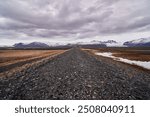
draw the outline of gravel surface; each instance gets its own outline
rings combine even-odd
[[[56,100],[60,99],[64,100],[69,99],[80,99],[78,100],[85,99],[115,99],[150,99],[150,74],[147,72],[137,70],[134,67],[126,65],[120,63],[114,64],[113,60],[108,62],[100,58],[101,57],[97,58],[77,48],[74,48],[62,54],[45,63],[44,63],[37,67],[33,66],[23,71],[16,73],[9,77],[5,76],[4,78],[0,78],[0,99],[51,99]]]

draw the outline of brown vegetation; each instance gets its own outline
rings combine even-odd
[[[33,59],[46,57],[49,56],[62,52],[64,50],[0,50],[0,67],[3,66],[16,63],[29,60]]]
[[[114,51],[113,57],[114,56],[117,56],[117,54],[119,58],[120,57],[127,59],[134,60],[145,61],[146,59],[145,57],[144,59],[139,57],[140,56],[135,56],[131,58],[131,56],[129,57],[125,55],[124,57],[120,56],[124,54],[121,53],[120,55],[116,53],[114,53],[117,52],[113,50],[109,51],[105,51],[109,49],[106,48],[106,50],[104,49],[102,49],[102,51],[97,50],[93,49],[81,49],[87,52],[91,55],[96,57],[96,58],[101,60],[104,61],[105,61],[111,64],[115,64],[117,67],[118,62],[120,66],[121,64],[123,68],[124,67],[127,65],[129,65],[135,68],[137,69],[135,70],[141,70],[139,71],[143,70],[142,71],[150,73],[150,70],[136,65],[134,64],[130,64],[119,61],[118,61],[113,60],[112,62],[112,58],[105,57],[101,56],[95,55],[96,52],[112,52],[113,53]],[[150,57],[149,55],[148,61],[150,61]],[[124,68],[127,69],[129,68]]]
[[[150,49],[146,48],[101,48],[99,49],[95,49],[89,50],[85,49],[88,51],[97,52],[112,52],[113,56],[118,57],[119,57],[131,60],[142,61],[150,61]]]
[[[32,64],[47,58],[50,58],[57,55],[62,53],[66,51],[64,50],[0,50],[0,73],[1,73],[12,70],[14,71],[18,71],[15,69],[20,69],[24,68],[23,66],[27,64],[29,65],[33,65]]]

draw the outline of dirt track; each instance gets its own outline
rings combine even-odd
[[[33,66],[21,72],[14,74],[9,77],[0,78],[0,99],[150,99],[150,74],[143,71],[136,70],[136,68],[120,63],[115,63],[111,61],[104,60],[100,58],[99,59],[77,48],[74,48],[60,55],[59,55],[46,63],[44,63],[37,67]]]

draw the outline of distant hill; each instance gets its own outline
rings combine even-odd
[[[93,41],[87,42],[78,42],[77,45],[86,46],[92,46],[95,47],[93,46],[98,47],[103,47],[116,46],[123,46],[121,44],[113,40],[103,41],[91,40]]]
[[[101,43],[109,44],[118,43],[116,41],[112,40],[107,40],[109,41],[104,41]]]
[[[150,47],[150,37],[148,38],[141,38],[136,40],[128,41],[123,44],[124,45],[128,47]]]
[[[44,43],[38,42],[33,42],[28,44],[21,43],[17,43],[13,45],[15,48],[48,48],[50,46]]]
[[[110,40],[106,41],[100,42],[106,45],[108,47],[122,47],[123,46],[122,43],[114,41],[115,40]]]

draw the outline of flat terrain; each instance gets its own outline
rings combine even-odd
[[[23,65],[27,63],[33,62],[34,61],[39,60],[46,57],[58,54],[64,52],[64,50],[0,50],[0,73],[8,70],[13,69],[16,67],[22,66]]]
[[[136,48],[137,47],[133,48],[121,48],[121,47],[119,48],[115,47],[117,48],[109,47],[111,48],[107,48],[93,49],[89,49],[89,51],[98,52],[111,52],[113,56],[118,57],[119,57],[132,60],[141,61],[150,61],[150,49],[149,47],[145,48],[140,47]]]
[[[109,59],[105,59],[102,57],[97,57],[92,54],[77,48],[74,48],[70,50],[53,58],[50,58],[46,60],[41,62],[40,64],[31,66],[21,71],[15,73],[11,75],[6,74],[0,78],[0,99],[65,99],[63,100],[70,99],[128,99],[150,99],[150,72],[146,72],[135,68],[131,66],[120,63]]]

